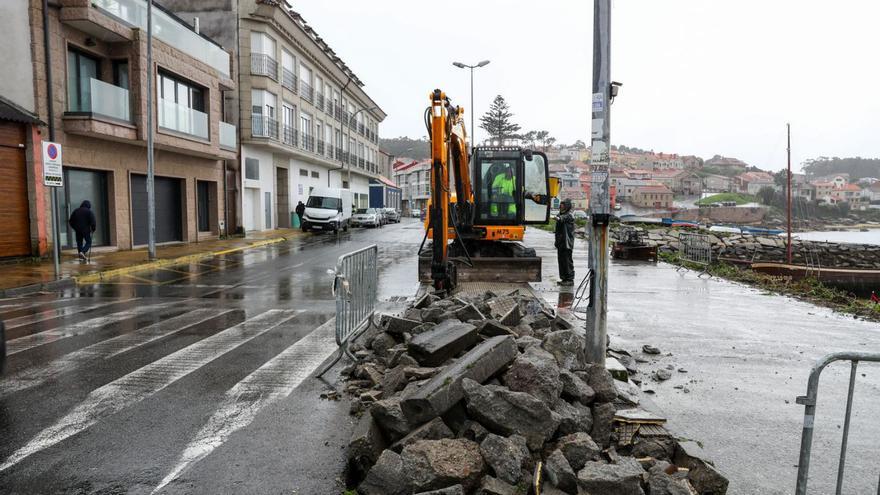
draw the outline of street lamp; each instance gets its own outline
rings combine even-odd
[[[348,163],[348,182],[349,186],[348,189],[352,190],[351,171],[351,161],[350,157],[352,153],[351,144],[351,122],[356,122],[356,118],[358,114],[364,111],[371,111],[379,108],[376,106],[368,108],[363,108],[353,113],[348,123],[349,132],[348,135],[349,156]]]
[[[475,135],[476,137],[476,132],[474,124],[474,116],[473,79],[473,72],[475,68],[483,67],[489,64],[490,60],[484,60],[474,65],[469,65],[459,62],[453,62],[453,65],[459,68],[470,68],[470,106],[471,120],[472,146],[476,142]]]

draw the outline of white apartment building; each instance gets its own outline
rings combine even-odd
[[[182,18],[199,17],[202,33],[215,36],[238,49],[238,99],[226,101],[227,112],[237,116],[240,132],[240,192],[241,226],[248,231],[291,227],[291,214],[299,201],[306,202],[311,189],[319,185],[352,189],[355,207],[367,207],[369,198],[369,181],[380,175],[379,134],[378,126],[387,115],[364,90],[364,85],[318,34],[285,0],[232,0],[223,11],[215,2],[196,3],[186,0],[164,0]],[[236,34],[235,40],[224,40],[231,32]]]

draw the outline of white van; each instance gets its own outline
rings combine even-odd
[[[352,194],[350,190],[346,189],[323,187],[315,187],[311,192],[306,204],[306,208],[302,220],[302,229],[305,233],[311,230],[324,230],[336,232],[340,230],[347,231],[351,220],[352,210]]]

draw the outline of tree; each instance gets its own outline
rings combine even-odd
[[[520,136],[521,139],[524,145],[528,145],[531,147],[535,147],[535,143],[537,131],[528,131]]]
[[[498,94],[495,98],[488,111],[480,119],[480,127],[486,131],[493,140],[497,140],[503,143],[504,140],[517,137],[517,133],[520,129],[519,125],[512,122],[513,113],[510,110],[508,105],[502,96]]]
[[[579,150],[586,150],[587,147],[583,140],[576,140],[572,147]]]
[[[777,193],[773,187],[765,186],[760,189],[757,194],[758,197],[761,202],[766,205],[773,205],[777,203]]]

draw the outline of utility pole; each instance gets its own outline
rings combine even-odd
[[[153,0],[147,0],[147,83],[147,179],[146,183],[148,218],[148,256],[151,261],[157,258],[156,249],[155,226],[154,163],[153,100],[153,74],[152,51],[152,6]]]
[[[591,272],[590,295],[586,321],[586,355],[588,362],[604,365],[606,353],[607,275],[608,269],[608,226],[610,219],[610,183],[609,172],[610,150],[610,104],[611,92],[610,69],[610,0],[594,0],[593,62],[591,160],[591,191],[590,195],[591,225],[589,240],[589,264]]]
[[[786,257],[788,265],[792,263],[792,256],[791,233],[792,226],[791,222],[792,208],[792,183],[791,160],[791,149],[790,128],[790,124],[787,122],[787,234]]]
[[[49,142],[55,142],[55,131],[54,108],[53,85],[52,67],[48,9],[48,0],[43,0],[42,7],[43,37],[46,75],[47,93],[47,114],[49,137]],[[58,210],[59,206],[57,191],[58,187],[51,187],[50,204],[52,212],[52,228],[53,244],[52,242],[54,273],[56,279],[61,278],[60,257],[61,248],[60,239],[60,222]]]

